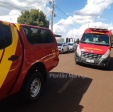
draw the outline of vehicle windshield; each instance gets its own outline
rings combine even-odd
[[[73,43],[68,43],[68,45],[73,46]]]
[[[63,43],[58,43],[58,46],[62,46]]]
[[[105,46],[109,46],[110,44],[110,37],[107,35],[103,34],[99,34],[87,33],[88,34],[83,34],[83,36],[81,40],[81,44],[82,43],[95,44]]]

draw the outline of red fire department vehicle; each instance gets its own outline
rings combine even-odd
[[[40,94],[43,84],[46,80],[48,76],[47,75],[49,71],[56,67],[59,61],[58,57],[59,53],[57,47],[57,43],[55,38],[53,34],[49,29],[30,25],[20,24],[15,24],[2,21],[0,21],[0,100],[8,96],[21,91],[21,94],[25,97],[23,97],[26,101],[31,102],[32,102],[36,101]]]
[[[112,35],[111,31],[107,30],[108,29],[93,28],[89,28],[85,30],[83,34],[81,39],[80,40],[77,48],[75,52],[75,62],[78,63],[83,63],[88,64],[95,65],[103,67],[108,67],[108,66],[110,62],[110,54],[112,45],[112,41],[111,39]]]

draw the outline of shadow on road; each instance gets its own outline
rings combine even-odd
[[[83,108],[85,108],[84,106],[80,105],[80,102],[83,96],[89,87],[92,81],[92,79],[85,77],[79,76],[72,74],[64,73],[54,72],[50,72],[49,74],[49,78],[47,82],[44,86],[42,93],[38,101],[37,102],[30,105],[24,105],[19,98],[19,100],[18,101],[16,96],[15,98],[14,96],[5,100],[0,103],[0,112],[82,112]]]

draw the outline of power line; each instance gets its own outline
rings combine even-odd
[[[56,5],[54,4],[56,8],[60,10],[65,16],[69,18],[76,23],[76,21],[73,19],[69,17],[71,16],[69,16]],[[79,25],[80,25],[81,24],[79,24]],[[77,23],[77,24],[78,24],[78,23]]]
[[[58,6],[63,0],[59,0],[61,1],[56,5]]]
[[[56,14],[55,13],[55,17],[59,17],[57,18],[62,19],[61,17]],[[75,28],[75,26],[71,24],[69,25],[74,28]]]
[[[55,4],[55,8],[56,6],[65,16],[69,18],[73,21],[76,21],[71,18],[63,11],[57,6]],[[71,26],[75,28],[75,26],[70,24]]]
[[[53,32],[53,21],[54,15],[56,15],[54,12],[54,6],[58,8],[65,16],[70,17],[56,5],[54,4],[54,0],[52,2],[50,1],[51,6],[52,4],[52,9],[51,13],[52,11],[51,22],[51,29]],[[75,28],[75,26],[71,25],[71,26]],[[57,16],[58,16],[58,15],[57,14]]]
[[[56,6],[58,10],[59,9],[65,16],[69,17],[65,12],[61,10],[58,6],[54,4],[55,6],[55,8]]]

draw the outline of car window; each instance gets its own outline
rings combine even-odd
[[[75,45],[71,43],[67,44],[71,46],[73,45]]]
[[[58,43],[58,46],[62,46],[62,44]]]
[[[0,24],[0,49],[1,49],[5,48],[11,45],[12,41],[12,35],[11,31],[10,26],[4,25],[5,24]]]
[[[48,44],[52,43],[55,43],[55,41],[53,37],[51,32],[50,31],[50,30],[38,28],[36,28],[28,26],[24,26],[24,28],[23,26],[24,32],[29,43],[32,44],[43,44],[50,43]]]

